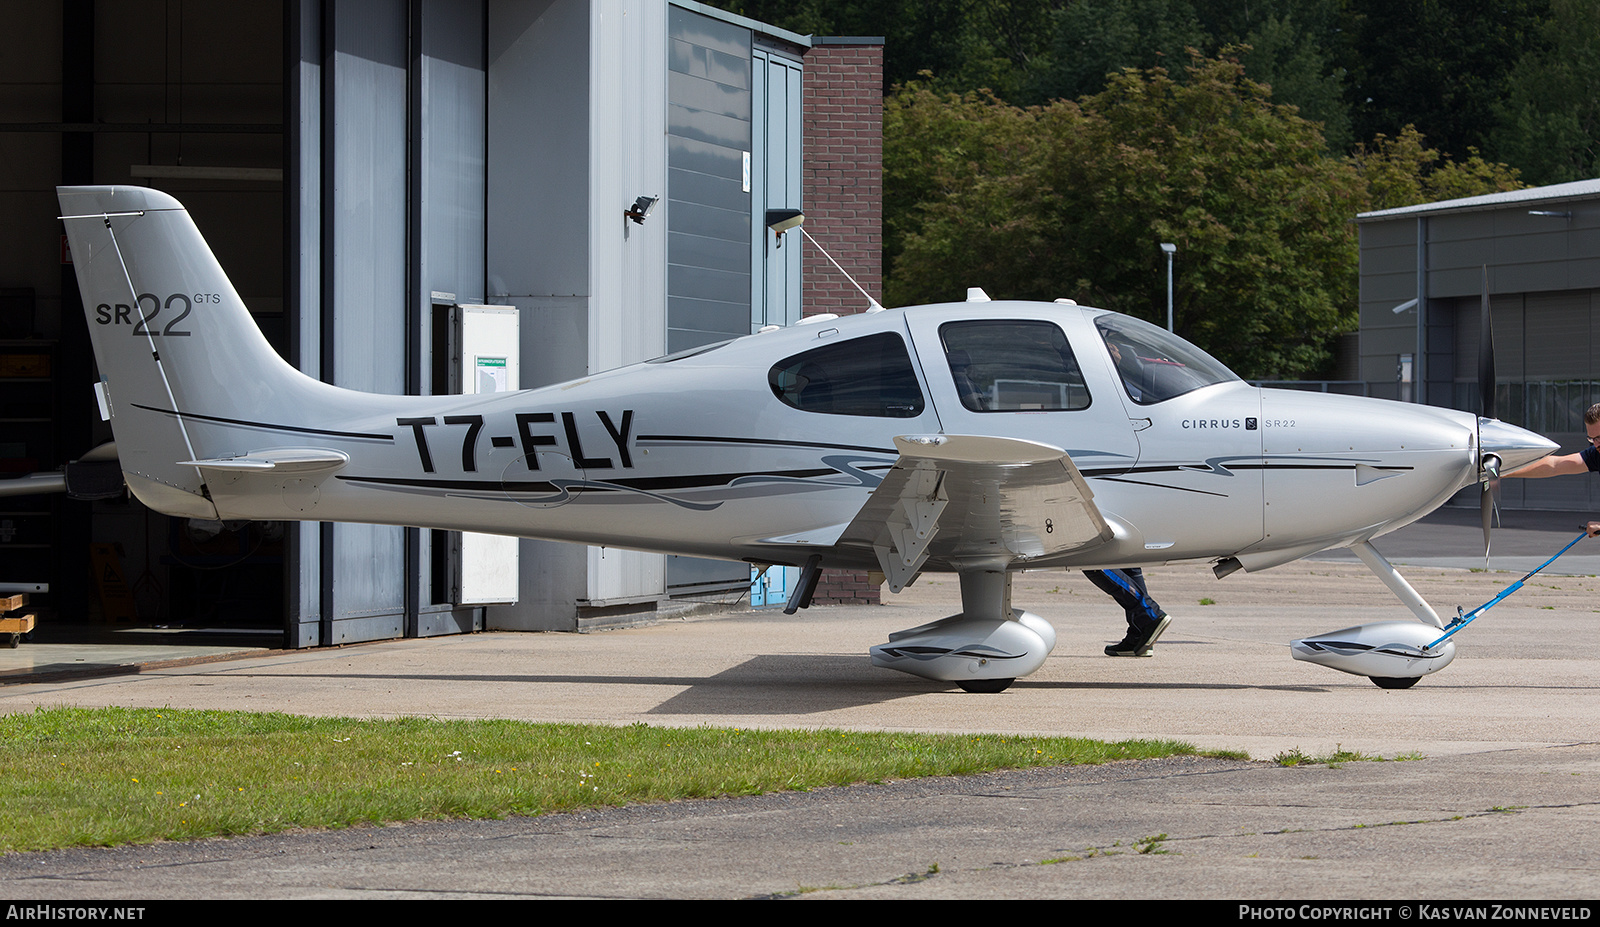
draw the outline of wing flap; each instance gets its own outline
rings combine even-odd
[[[1065,450],[1038,442],[990,436],[916,435],[895,438],[901,456],[840,538],[840,544],[873,548],[893,590],[899,591],[931,562],[947,569],[998,569],[1108,542],[1114,533],[1093,502],[1093,493]]]

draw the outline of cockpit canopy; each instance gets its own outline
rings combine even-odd
[[[1158,403],[1209,385],[1240,380],[1238,376],[1210,355],[1166,330],[1132,317],[1108,312],[1095,317],[1095,324],[1110,353],[1129,397],[1141,406]]]

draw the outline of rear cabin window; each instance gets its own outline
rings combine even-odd
[[[923,413],[924,400],[903,339],[897,334],[885,333],[830,344],[782,360],[769,370],[769,384],[775,396],[787,405],[803,411],[829,414],[897,418],[913,418]]]
[[[1090,397],[1079,366],[1060,326],[1046,321],[986,320],[945,323],[939,331],[951,375],[964,408],[977,412],[1082,410],[1090,406]]]

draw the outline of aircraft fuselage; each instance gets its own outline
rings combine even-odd
[[[1326,547],[1391,530],[1430,510],[1474,478],[1476,420],[1467,413],[1368,399],[1255,388],[1233,378],[1146,405],[1132,399],[1092,321],[1100,312],[1075,306],[995,302],[894,310],[762,333],[685,356],[633,365],[568,383],[489,397],[372,397],[376,408],[318,429],[290,431],[273,410],[301,406],[273,400],[249,420],[187,414],[190,434],[208,459],[244,456],[261,447],[329,441],[349,454],[349,464],[329,474],[243,471],[206,480],[220,517],[384,521],[397,524],[476,530],[760,562],[802,562],[831,528],[847,524],[897,457],[893,437],[906,434],[981,434],[1023,438],[1066,449],[1089,483],[1116,537],[1110,546],[1020,565],[1098,567],[1212,559]],[[1053,325],[1067,341],[1081,373],[1082,398],[1061,409],[970,410],[961,401],[940,338],[940,325],[976,320]],[[885,416],[807,410],[783,403],[769,383],[775,364],[811,350],[885,334],[904,339],[922,402]],[[834,549],[828,565],[873,566],[871,549]]]

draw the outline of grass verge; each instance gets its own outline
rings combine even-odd
[[[1422,754],[1415,751],[1389,758],[1378,755],[1343,750],[1342,745],[1336,745],[1335,750],[1330,754],[1323,756],[1314,756],[1303,753],[1298,747],[1280,753],[1273,757],[1273,762],[1280,766],[1292,767],[1297,766],[1326,765],[1331,768],[1339,768],[1346,762],[1400,762],[1420,760],[1424,758]]]
[[[0,716],[0,852],[199,838],[422,819],[495,818],[687,798],[739,795],[926,776],[970,774],[998,769],[1152,758],[1198,752],[1187,744],[1170,741],[1101,742],[1085,739],[871,732],[539,724],[504,720],[362,719],[310,718],[284,714],[186,710],[53,708]]]

